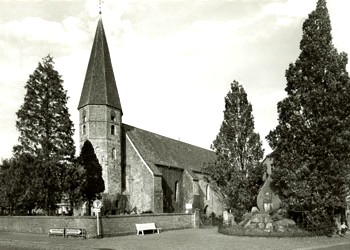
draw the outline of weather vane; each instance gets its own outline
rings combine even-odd
[[[101,0],[99,0],[99,13],[101,16],[102,12],[102,5],[103,1]]]

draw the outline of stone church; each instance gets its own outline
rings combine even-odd
[[[122,122],[123,111],[119,96],[112,65],[102,19],[100,18],[98,22],[90,57],[78,107],[80,124],[80,148],[87,139],[91,142],[94,147],[96,155],[102,167],[105,186],[103,197],[104,207],[110,214],[118,214],[125,210],[134,210],[140,213],[144,212],[167,213],[187,212],[194,209],[198,209],[207,214],[214,213],[221,216],[223,207],[218,194],[213,191],[205,179],[205,175],[201,169],[203,165],[215,160],[215,155],[212,151],[169,138],[126,124]]]

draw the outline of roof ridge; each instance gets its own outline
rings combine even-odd
[[[192,175],[194,169],[195,171],[202,172],[203,165],[213,161],[216,157],[214,151],[191,144],[158,134],[123,123],[124,133],[133,141],[135,146],[145,160],[159,166],[167,166],[181,169],[185,169],[192,172],[188,172]]]
[[[166,136],[158,134],[154,132],[149,131],[144,129],[123,123],[123,125],[140,130],[145,132],[150,133],[154,135],[158,136],[175,141],[176,142],[182,143],[187,145],[201,149],[211,151],[209,152],[214,152],[213,150],[205,148],[189,143],[179,140]]]

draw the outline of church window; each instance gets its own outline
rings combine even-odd
[[[115,148],[113,148],[112,151],[112,156],[113,160],[116,160],[117,156],[117,153]]]
[[[111,121],[115,121],[114,122],[116,121],[116,115],[114,111],[111,111]]]
[[[178,201],[179,197],[179,184],[177,180],[175,183],[175,201]]]
[[[115,126],[113,125],[111,125],[111,135],[115,135]]]
[[[83,125],[82,130],[82,134],[85,135],[86,133],[86,125]]]
[[[206,187],[206,200],[210,200],[210,188],[209,183]]]
[[[82,116],[82,120],[84,124],[85,123],[87,119],[86,118],[86,110],[83,110]]]

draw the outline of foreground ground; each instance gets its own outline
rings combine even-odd
[[[259,250],[281,249],[286,250],[292,249],[305,250],[318,249],[341,250],[350,249],[350,238],[334,236],[335,237],[316,237],[294,238],[266,238],[244,237],[226,236],[218,233],[215,227],[210,229],[188,229],[184,230],[168,231],[158,234],[139,236],[134,235],[96,239],[90,239],[84,240],[80,239],[49,237],[45,235],[27,234],[0,232],[0,249],[4,250],[17,249],[98,249],[102,250],[123,249],[146,249],[185,249],[190,250],[199,249],[242,250],[240,249]]]

